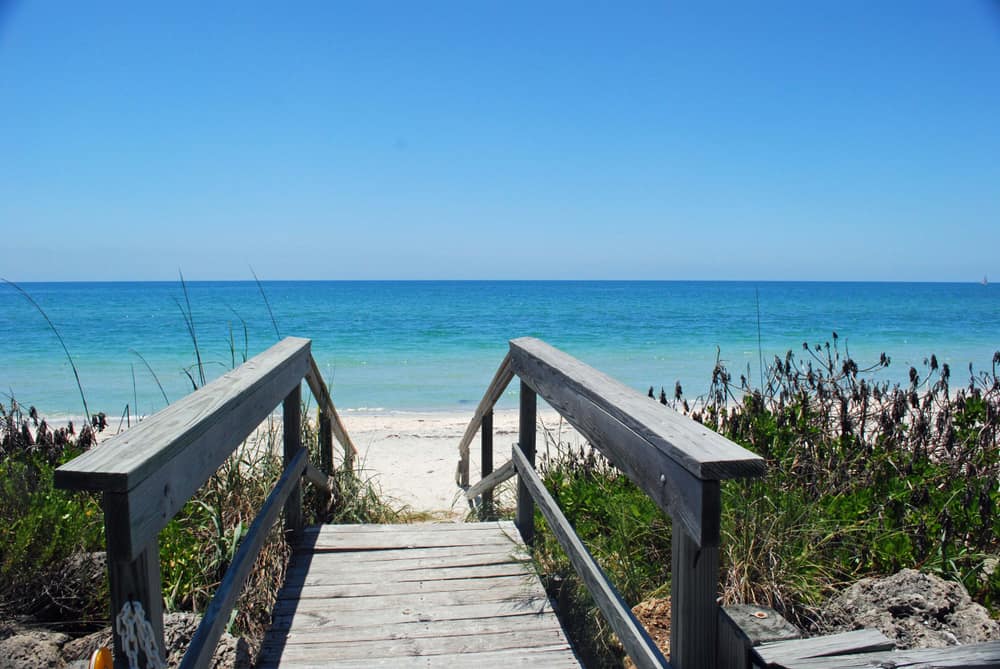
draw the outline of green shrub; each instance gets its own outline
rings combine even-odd
[[[70,619],[85,627],[90,622],[106,618],[106,584],[82,588],[82,584],[68,577],[69,561],[76,554],[103,550],[103,516],[96,496],[58,490],[53,487],[53,470],[82,451],[77,441],[88,442],[92,437],[88,430],[79,436],[62,429],[52,432],[32,409],[29,417],[24,416],[18,403],[12,400],[8,408],[0,404],[0,618],[27,613],[49,621]]]

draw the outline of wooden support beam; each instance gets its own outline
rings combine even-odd
[[[492,408],[482,417],[481,431],[481,478],[486,479],[493,471],[493,412]],[[483,490],[481,511],[485,519],[494,515],[493,504],[493,487]]]
[[[466,498],[470,500],[495,488],[496,486],[512,477],[516,474],[512,461],[508,461],[503,465],[495,470],[488,476],[472,486],[465,493]]]
[[[715,651],[718,638],[718,606],[717,602],[719,559],[719,549],[715,546],[698,546],[696,541],[676,527],[672,537],[671,607],[671,664],[678,669],[715,669],[717,660]],[[716,496],[718,493],[718,482],[714,482]]]
[[[333,474],[334,469],[333,446],[333,440],[330,414],[321,407],[319,410],[318,427],[319,429],[318,434],[320,453],[320,466],[322,471],[327,475]]]
[[[155,642],[162,659],[165,660],[162,591],[158,543],[155,537],[152,541],[138,551],[134,559],[129,553],[129,547],[120,541],[117,545],[108,544],[107,559],[110,591],[114,665],[115,669],[129,669],[129,664],[120,635],[114,622],[127,602],[139,602],[152,628]],[[125,494],[108,492],[103,495],[106,536],[124,536],[128,530],[128,516],[116,511],[126,506]],[[140,652],[140,667],[147,667],[146,657]]]
[[[537,397],[535,392],[523,379],[520,384],[519,446],[531,468],[535,467],[536,447],[537,413]],[[533,544],[534,532],[534,505],[532,497],[522,476],[519,480],[517,496],[516,525],[525,543],[530,546]]]
[[[284,467],[288,468],[292,462],[303,450],[301,438],[301,384],[297,384],[283,401],[283,430],[284,452]],[[301,483],[297,482],[291,490],[284,505],[285,530],[290,542],[294,544],[301,536],[304,524],[303,519]]]

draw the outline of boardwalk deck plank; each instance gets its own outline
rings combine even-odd
[[[527,553],[511,522],[466,524],[324,526],[303,531],[304,540],[289,568],[258,663],[262,669],[322,667],[480,667],[490,664],[563,668],[580,666],[528,559]]]

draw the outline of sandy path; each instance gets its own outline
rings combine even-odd
[[[357,446],[365,473],[373,477],[385,495],[415,511],[431,512],[442,517],[462,517],[467,513],[468,506],[454,480],[459,457],[458,444],[473,414],[467,413],[418,413],[396,412],[369,414],[348,412],[342,415],[343,423]],[[518,410],[498,410],[494,417],[494,467],[498,467],[509,459],[511,445],[517,441],[518,423]],[[539,407],[538,452],[544,452],[546,438],[579,445],[583,439],[554,412]],[[470,447],[470,478],[473,484],[480,478],[480,441],[477,435]]]

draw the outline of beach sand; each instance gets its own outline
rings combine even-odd
[[[373,413],[345,412],[340,416],[358,451],[365,476],[371,476],[395,506],[406,506],[410,512],[425,512],[441,519],[461,519],[469,512],[469,506],[455,482],[459,456],[458,445],[473,413],[439,412],[416,413],[402,412]],[[547,441],[551,451],[557,442],[580,446],[584,439],[554,411],[538,407],[537,452],[544,455]],[[518,410],[496,410],[494,417],[494,469],[510,459],[511,446],[518,440]],[[478,434],[470,444],[470,483],[475,484],[481,477],[481,443]]]

